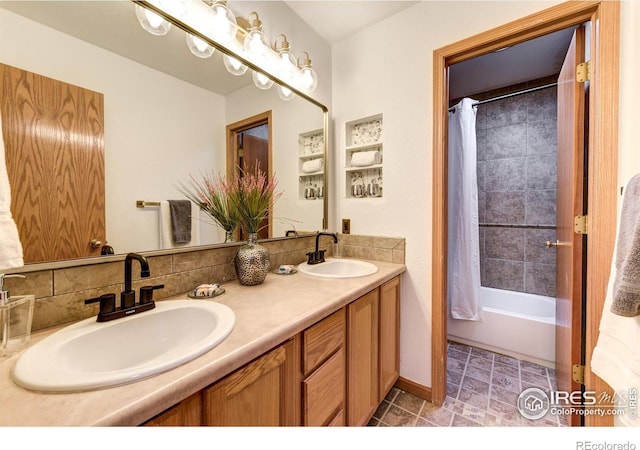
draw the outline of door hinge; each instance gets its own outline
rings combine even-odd
[[[574,217],[574,233],[582,235],[586,235],[588,232],[588,216],[584,215],[583,216],[579,215]]]
[[[572,367],[572,377],[573,381],[579,384],[584,385],[585,381],[585,366],[580,364],[574,364]]]
[[[590,61],[588,61],[578,64],[578,65],[576,69],[576,81],[579,82],[584,82],[590,80]]]

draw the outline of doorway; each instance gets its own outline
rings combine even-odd
[[[271,180],[272,166],[272,137],[271,110],[226,126],[227,127],[227,176],[241,176],[245,173],[255,173],[257,168],[266,173],[267,179]],[[268,213],[267,217],[261,223],[258,233],[258,239],[266,239],[272,235],[272,223]],[[237,228],[235,239],[241,241],[247,239],[246,231],[239,227]]]
[[[450,228],[449,263],[449,300],[448,337],[450,341],[473,346],[472,355],[484,355],[478,348],[499,353],[488,371],[486,360],[470,358],[475,366],[460,373],[448,368],[448,382],[461,398],[474,394],[473,400],[497,411],[510,423],[517,425],[521,418],[512,400],[528,386],[552,387],[553,391],[580,392],[580,387],[572,378],[573,364],[584,364],[584,334],[581,324],[584,309],[582,261],[585,236],[573,237],[573,218],[586,215],[583,185],[586,179],[584,171],[584,101],[589,81],[574,82],[576,66],[586,60],[584,43],[591,23],[563,30],[450,67],[450,92],[459,91],[458,77],[461,71],[486,64],[502,76],[505,87],[472,95],[475,119],[469,122],[478,135],[469,145],[449,147],[449,189],[453,196],[461,192],[457,184],[477,174],[477,209],[479,220],[467,232],[478,232],[478,241],[474,246],[479,258],[457,256],[472,240],[454,239],[460,226]],[[456,122],[474,116],[456,98],[450,102],[450,133],[454,138],[459,128]],[[570,424],[578,425],[582,416],[576,414],[571,417],[546,416],[535,424],[547,426]],[[479,263],[481,280],[461,292],[472,277],[464,261]],[[457,203],[449,203],[451,224],[459,223]],[[459,153],[469,167],[464,171],[456,170]],[[566,120],[575,109],[581,112],[575,124]],[[520,73],[545,77],[523,81],[517,77]],[[500,83],[500,77],[487,74],[490,84]],[[481,320],[467,320],[472,312]],[[477,69],[480,86],[486,85]],[[477,303],[466,301],[477,295]]]
[[[588,176],[590,181],[587,190],[590,229],[586,263],[587,283],[586,346],[585,389],[609,393],[611,388],[589,371],[589,358],[597,339],[597,333],[607,282],[604,267],[609,267],[615,238],[617,153],[617,113],[619,6],[618,2],[599,2],[579,3],[567,2],[481,34],[434,51],[434,176],[433,189],[434,207],[433,212],[432,317],[432,402],[442,406],[446,396],[447,334],[447,266],[447,164],[448,68],[454,64],[544,35],[589,21],[597,24],[590,48],[593,65],[588,109],[589,121]],[[587,420],[587,425],[609,425],[610,419],[594,417]]]

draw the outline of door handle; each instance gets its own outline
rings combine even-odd
[[[546,241],[544,245],[548,248],[555,248],[563,246],[570,246],[570,244],[569,243],[561,242],[557,240],[554,242],[550,241]]]
[[[102,244],[100,240],[96,239],[92,239],[89,244],[92,249],[94,249],[99,248]]]

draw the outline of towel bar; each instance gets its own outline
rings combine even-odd
[[[136,200],[136,206],[137,208],[154,207],[158,207],[160,206],[160,202],[156,202],[140,200]]]

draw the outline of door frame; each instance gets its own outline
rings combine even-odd
[[[266,124],[268,128],[268,166],[265,171],[269,180],[271,179],[273,163],[272,156],[273,139],[272,128],[272,110],[266,111],[230,124],[226,125],[226,173],[229,178],[234,176],[237,166],[237,150],[236,145],[237,139],[237,135],[249,129]],[[273,221],[271,217],[269,218],[268,233],[269,237],[273,236]],[[236,239],[239,237],[239,230],[235,229]],[[269,212],[273,211],[273,203],[269,208]]]
[[[590,47],[591,73],[589,98],[588,175],[588,208],[589,226],[587,243],[586,284],[586,338],[585,389],[600,392],[611,392],[610,387],[590,370],[590,359],[599,334],[598,330],[606,293],[609,270],[601,270],[610,267],[615,240],[617,211],[619,40],[620,5],[618,0],[600,1],[569,1],[435,50],[433,54],[433,136],[432,295],[432,380],[431,401],[437,405],[443,405],[446,395],[447,333],[447,164],[448,66],[481,55],[589,21],[593,23]],[[585,426],[610,426],[613,418],[590,416],[585,419]]]

